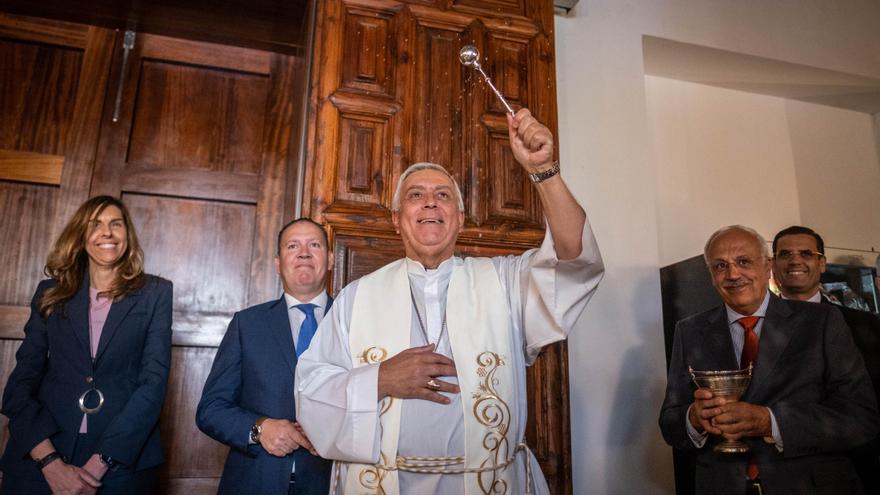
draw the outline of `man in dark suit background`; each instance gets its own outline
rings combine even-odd
[[[294,374],[298,356],[307,348],[320,320],[333,302],[325,291],[325,277],[333,262],[333,254],[329,253],[327,236],[321,225],[302,217],[289,223],[279,233],[275,264],[282,280],[284,294],[277,300],[251,307],[235,314],[220,346],[204,388],[197,412],[197,423],[200,429],[213,438],[231,447],[219,487],[220,494],[326,494],[329,490],[331,462],[318,457],[295,419]]]
[[[826,267],[826,257],[824,253],[824,242],[821,236],[810,228],[799,226],[791,226],[777,233],[773,241],[773,275],[783,299],[799,300],[832,305],[840,311],[865,362],[867,370],[873,384],[876,398],[880,403],[880,318],[870,313],[834,304],[820,292],[820,278]],[[850,456],[854,463],[867,493],[880,493],[880,436],[873,439],[864,439],[866,444],[851,451]]]
[[[679,321],[675,333],[666,394],[660,415],[660,427],[666,441],[675,448],[696,451],[696,493],[731,494],[780,493],[852,495],[863,492],[851,461],[839,451],[852,448],[880,431],[876,402],[864,365],[839,312],[828,306],[782,300],[769,293],[770,261],[766,243],[756,231],[742,226],[728,226],[712,234],[703,251],[715,286],[725,305]],[[743,356],[754,365],[751,383],[739,402],[729,402],[706,389],[694,389],[687,367],[699,370],[731,370],[749,366]],[[712,447],[724,438],[742,440],[751,447],[746,455],[714,453]]]

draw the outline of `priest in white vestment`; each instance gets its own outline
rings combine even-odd
[[[517,256],[463,259],[454,255],[455,244],[465,218],[459,186],[441,165],[417,163],[401,174],[392,205],[392,219],[402,238],[407,256],[347,285],[340,293],[308,350],[300,357],[296,370],[296,417],[322,457],[336,459],[330,493],[353,494],[548,494],[546,482],[524,439],[527,416],[526,370],[544,346],[565,338],[603,277],[603,264],[586,215],[559,174],[552,133],[524,108],[508,119],[512,153],[536,187],[548,225],[543,245]]]

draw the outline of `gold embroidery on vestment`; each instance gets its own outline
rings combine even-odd
[[[383,348],[379,347],[370,347],[365,350],[360,354],[356,356],[362,364],[374,364],[379,363],[385,360],[387,356],[387,350]]]
[[[488,451],[488,455],[480,464],[481,471],[477,473],[478,482],[482,493],[486,495],[498,495],[507,493],[508,486],[506,480],[499,477],[499,471],[503,471],[509,463],[508,459],[509,445],[507,435],[510,424],[511,415],[509,406],[499,395],[495,387],[499,382],[495,375],[500,366],[505,366],[505,357],[491,351],[486,351],[477,356],[477,375],[483,379],[477,390],[471,394],[474,400],[473,413],[478,422],[489,429],[483,439],[483,447]]]

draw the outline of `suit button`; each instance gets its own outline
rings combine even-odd
[[[93,378],[92,376],[88,376],[85,378],[85,382],[89,384],[91,384],[93,382]]]

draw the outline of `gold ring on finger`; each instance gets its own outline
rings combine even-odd
[[[436,391],[440,389],[440,386],[438,382],[432,378],[427,382],[426,387],[431,390]]]

